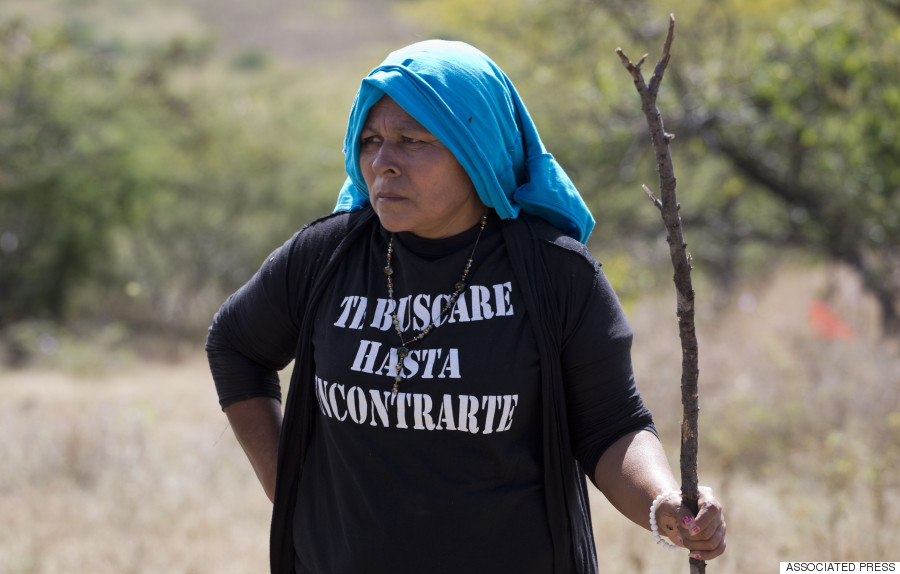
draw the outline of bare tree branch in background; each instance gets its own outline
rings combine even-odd
[[[694,318],[695,314],[694,295],[691,278],[691,259],[686,249],[676,195],[676,181],[669,145],[674,136],[665,132],[661,115],[656,104],[659,89],[670,58],[670,50],[674,35],[675,18],[671,15],[662,55],[655,68],[649,83],[645,82],[640,68],[647,55],[642,57],[635,65],[619,47],[616,52],[633,78],[635,86],[641,98],[643,112],[647,121],[656,156],[660,182],[660,196],[659,200],[645,185],[645,190],[661,213],[667,232],[667,238],[674,270],[674,279],[677,295],[677,312],[682,350],[682,374],[681,381],[683,412],[680,465],[682,498],[695,515],[698,509],[698,479],[697,472],[699,403],[698,398],[698,347]],[[690,558],[690,570],[692,574],[705,572],[705,561]]]

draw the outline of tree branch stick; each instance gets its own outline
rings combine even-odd
[[[660,198],[658,199],[647,186],[643,186],[653,202],[660,209],[667,232],[667,240],[674,269],[674,280],[677,296],[677,313],[682,351],[682,373],[681,382],[683,413],[680,462],[682,498],[693,513],[697,512],[699,494],[697,473],[699,396],[698,391],[698,348],[694,320],[695,310],[691,274],[691,261],[684,238],[676,195],[676,181],[669,145],[674,136],[665,132],[662,118],[656,104],[657,95],[670,58],[670,51],[674,34],[675,18],[671,15],[662,55],[655,68],[648,86],[643,77],[640,68],[644,58],[634,65],[620,47],[616,52],[633,79],[642,103],[642,110],[648,123],[652,144],[655,151],[660,182]],[[705,561],[690,558],[690,573],[705,573]]]

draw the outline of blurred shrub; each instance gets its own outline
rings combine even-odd
[[[248,278],[268,251],[309,220],[330,210],[342,178],[341,136],[356,80],[369,67],[347,70],[298,68],[251,49],[222,59],[202,35],[184,35],[137,45],[125,37],[97,34],[87,18],[75,23],[36,28],[19,21],[0,24],[0,328],[26,318],[124,320],[135,329],[198,334],[224,296]],[[852,265],[881,303],[888,324],[900,291],[900,189],[897,88],[883,79],[900,65],[897,21],[875,5],[848,12],[843,0],[810,9],[804,1],[754,3],[722,2],[711,12],[709,2],[697,0],[681,4],[674,64],[668,70],[660,104],[668,128],[678,136],[673,147],[689,247],[699,271],[728,289],[746,269],[764,273],[789,246]],[[516,82],[548,145],[576,182],[599,221],[590,243],[626,304],[669,278],[662,225],[639,186],[655,182],[653,155],[631,81],[612,51],[621,44],[635,59],[639,50],[656,48],[664,35],[666,10],[654,0],[638,2],[419,0],[399,4],[427,26],[422,33],[473,42],[494,58]]]
[[[224,297],[249,277],[266,254],[307,221],[330,210],[343,179],[341,137],[352,93],[340,99],[329,96],[333,85],[321,71],[293,69],[246,56],[229,65],[216,59],[204,38],[175,37],[159,44],[133,46],[122,40],[99,39],[85,23],[39,28],[15,21],[0,24],[0,327],[27,319],[125,321],[135,330],[198,334]]]
[[[818,252],[853,268],[880,303],[883,324],[887,332],[900,334],[900,167],[900,88],[889,79],[900,67],[900,20],[871,3],[858,10],[846,10],[840,1],[812,13],[774,19],[774,24],[745,49],[750,65],[736,69],[724,80],[717,100],[711,100],[702,132],[712,152],[722,155],[746,183],[750,193],[765,192],[778,202],[782,214],[761,222],[752,234],[773,244],[801,246]]]
[[[92,265],[109,253],[108,236],[116,225],[129,222],[133,216],[134,198],[142,183],[132,167],[135,158],[124,119],[128,109],[123,100],[122,73],[113,64],[115,55],[101,46],[85,46],[79,30],[63,28],[38,32],[30,31],[21,21],[0,25],[0,191],[0,234],[3,238],[0,263],[0,325],[31,316],[61,317],[71,288],[90,273]]]

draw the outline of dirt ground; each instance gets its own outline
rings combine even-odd
[[[104,573],[266,573],[269,504],[216,402],[213,386],[198,344],[197,353],[175,364],[140,363],[94,376],[36,369],[0,372],[0,574]],[[790,274],[738,294],[730,307],[701,313],[701,483],[713,485],[727,506],[729,550],[709,567],[718,574],[774,572],[781,560],[897,560],[895,537],[900,528],[898,450],[900,443],[900,367],[895,348],[866,334],[869,314],[843,286],[829,305],[856,329],[854,340],[828,340],[816,332],[809,306],[823,291],[828,279],[820,272]],[[663,297],[638,303],[630,313],[636,331],[635,366],[645,399],[654,411],[672,462],[677,464],[678,392],[678,351],[672,301]],[[602,567],[635,572],[685,572],[687,557],[655,548],[650,534],[624,520],[595,490],[593,497],[595,533]]]

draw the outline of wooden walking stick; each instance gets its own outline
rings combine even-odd
[[[642,102],[642,108],[648,124],[653,147],[655,151],[660,182],[660,199],[644,184],[643,188],[660,211],[667,231],[667,240],[674,269],[674,279],[677,295],[677,313],[682,351],[682,373],[681,382],[683,414],[680,463],[682,499],[696,516],[698,508],[698,488],[697,465],[698,443],[698,348],[694,320],[694,294],[691,278],[691,258],[686,249],[679,213],[680,206],[676,199],[676,180],[669,145],[674,136],[665,132],[662,119],[656,103],[658,93],[670,56],[670,49],[674,35],[675,17],[670,15],[669,27],[662,55],[655,68],[649,84],[645,82],[640,68],[647,56],[643,56],[635,65],[619,47],[616,52],[631,75]],[[690,558],[690,573],[705,573],[705,561]]]

